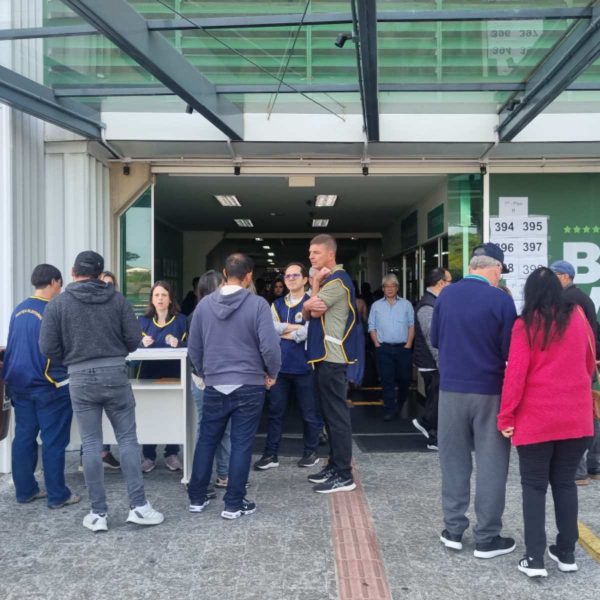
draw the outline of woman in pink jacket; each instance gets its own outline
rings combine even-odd
[[[578,506],[575,471],[593,432],[593,411],[591,389],[591,377],[595,367],[595,357],[591,347],[592,331],[581,309],[565,300],[559,280],[553,272],[544,267],[532,272],[525,285],[525,303],[521,317],[514,324],[497,426],[505,437],[510,437],[518,452],[521,478],[526,554],[519,562],[518,569],[530,577],[545,577],[544,554],[546,547],[545,518],[545,501],[548,482],[552,490],[558,534],[555,544],[548,547],[548,556],[557,563],[560,571],[577,571],[574,552],[578,536],[577,516]]]

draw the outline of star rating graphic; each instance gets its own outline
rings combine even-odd
[[[600,233],[600,226],[596,225],[592,226],[587,225],[581,226],[576,225],[574,226],[567,225],[563,227],[563,232],[566,234],[578,234],[582,233],[585,234],[589,234],[593,233],[596,234]]]

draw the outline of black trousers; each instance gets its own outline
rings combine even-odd
[[[426,397],[425,411],[421,421],[425,428],[429,431],[437,432],[438,418],[439,386],[440,386],[439,370],[434,370],[432,371],[421,371],[425,387]]]
[[[517,446],[521,477],[525,540],[527,556],[536,559],[543,559],[546,546],[545,519],[546,491],[550,482],[554,503],[556,524],[558,531],[556,543],[560,552],[573,552],[578,538],[578,501],[576,485],[574,481],[576,468],[589,442],[589,438],[582,438],[554,441]]]
[[[352,428],[349,408],[347,402],[347,392],[346,365],[322,361],[315,364],[316,381],[322,417],[328,433],[330,446],[330,464],[341,477],[351,477],[352,445]]]

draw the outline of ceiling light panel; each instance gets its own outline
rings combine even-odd
[[[329,219],[313,219],[312,223],[312,227],[316,228],[320,227],[321,228],[327,227],[329,222]]]
[[[220,204],[224,207],[240,207],[241,205],[239,201],[235,195],[215,195],[215,197]]]
[[[270,250],[270,246],[268,245],[263,245],[262,248],[266,250]]]
[[[253,222],[249,219],[234,219],[235,222],[239,227],[250,228],[254,227]]]
[[[337,195],[317,195],[315,201],[315,207],[333,207],[335,204],[337,199]]]
[[[275,255],[275,253],[273,252],[268,252],[267,255],[271,257],[274,257]]]

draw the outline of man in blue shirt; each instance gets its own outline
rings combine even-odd
[[[56,267],[48,264],[39,264],[32,272],[31,283],[35,290],[34,295],[25,300],[17,306],[11,318],[4,364],[4,377],[15,412],[15,437],[12,444],[12,470],[17,502],[24,503],[47,497],[49,508],[58,508],[80,502],[80,496],[71,493],[64,481],[65,450],[69,442],[72,413],[66,368],[49,359],[41,353],[38,344],[43,315],[49,301],[60,293],[62,286],[62,275]],[[41,490],[34,476],[34,472],[38,461],[38,433],[42,441],[42,453],[46,491]]]
[[[384,421],[389,421],[398,415],[406,399],[410,381],[412,349],[415,334],[414,321],[414,311],[410,302],[398,296],[399,282],[395,274],[388,274],[383,278],[382,287],[384,294],[383,298],[373,303],[368,320],[368,330],[376,349],[376,355],[380,378],[383,389],[384,413]],[[398,405],[396,401],[395,386],[398,385]]]
[[[470,524],[466,514],[470,501],[470,484],[473,464],[472,455],[474,450],[476,461],[476,485],[474,506],[477,522],[474,528],[475,547],[474,556],[486,560],[515,550],[515,539],[500,536],[511,443],[499,433],[496,423],[505,368],[508,357],[512,327],[516,317],[515,305],[511,297],[497,287],[503,273],[507,273],[502,250],[491,242],[475,247],[469,266],[469,274],[445,290],[436,301],[430,330],[432,346],[439,349],[438,361],[440,377],[438,424],[438,444],[442,477],[442,505],[445,527],[439,540],[451,550],[462,550],[462,535]]]

